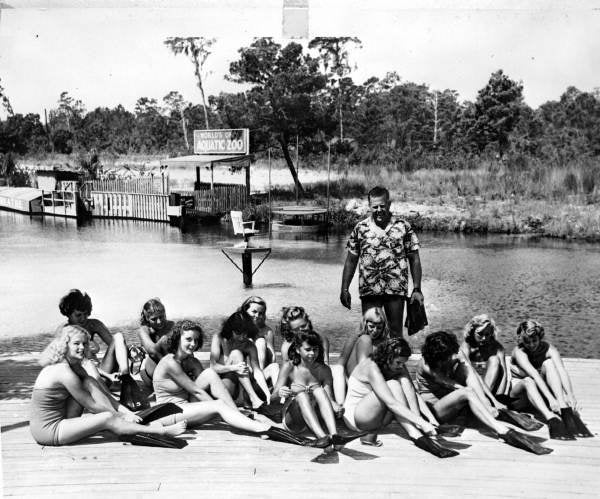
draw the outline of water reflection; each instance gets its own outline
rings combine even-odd
[[[228,224],[209,226],[190,223],[183,232],[164,223],[97,219],[79,225],[72,219],[31,217],[9,212],[0,212],[0,274],[5,285],[0,288],[1,338],[31,335],[52,331],[62,321],[56,304],[67,289],[76,287],[86,290],[94,301],[94,314],[112,326],[132,324],[137,320],[142,303],[151,296],[158,296],[165,302],[168,314],[174,318],[191,317],[200,318],[208,333],[216,330],[224,317],[230,313],[251,293],[261,294],[268,302],[267,319],[274,327],[282,307],[294,304],[305,305],[317,330],[330,335],[334,350],[339,350],[346,336],[357,329],[360,317],[356,278],[352,284],[353,308],[349,312],[339,304],[338,298],[347,234],[269,238],[266,231],[252,239],[255,245],[272,246],[272,255],[254,276],[254,289],[244,289],[241,273],[221,254],[221,249],[237,242]],[[421,256],[424,272],[423,288],[431,330],[444,329],[459,333],[471,315],[485,312],[494,316],[501,329],[501,339],[509,349],[514,345],[513,336],[518,322],[528,317],[536,318],[545,325],[548,336],[567,356],[600,357],[600,341],[595,333],[600,325],[600,295],[596,284],[600,278],[600,245],[567,241],[496,235],[482,236],[426,233],[420,235],[422,243]],[[410,339],[414,348],[420,347],[424,332]]]

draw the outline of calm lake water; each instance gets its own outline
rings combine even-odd
[[[209,335],[249,294],[258,294],[268,302],[267,320],[274,327],[283,306],[297,303],[307,308],[316,329],[330,336],[334,351],[339,350],[345,336],[358,328],[360,313],[356,277],[352,283],[353,307],[349,312],[339,304],[338,297],[347,233],[300,239],[263,235],[255,238],[255,244],[272,247],[272,255],[255,274],[253,290],[244,289],[241,274],[220,251],[235,242],[230,225],[192,226],[184,232],[164,224],[132,221],[96,220],[78,226],[73,220],[29,217],[0,211],[0,339],[4,349],[17,343],[9,340],[19,337],[38,337],[53,331],[62,321],[57,305],[60,297],[72,287],[88,291],[93,301],[93,315],[113,327],[132,327],[139,316],[141,306],[147,298],[159,296],[165,304],[169,318],[198,318]],[[475,236],[420,233],[424,292],[431,331],[443,328],[458,333],[471,315],[486,312],[494,317],[502,330],[501,339],[508,349],[514,346],[514,332],[519,321],[529,317],[539,319],[546,328],[547,336],[568,357],[600,358],[600,245],[508,236]],[[422,343],[426,330],[409,340],[415,349]],[[27,341],[18,341],[19,346],[27,348]]]

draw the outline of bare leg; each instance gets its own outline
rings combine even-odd
[[[550,389],[556,398],[561,409],[566,408],[567,405],[561,380],[555,365],[552,359],[547,359],[542,366],[542,373]]]
[[[295,396],[295,400],[307,425],[314,434],[319,438],[326,436],[325,432],[321,426],[309,395],[305,392],[301,392]]]
[[[238,375],[238,379],[239,383],[248,395],[250,399],[251,404],[253,408],[258,408],[263,402],[258,396],[255,391],[250,380],[249,376]],[[246,361],[242,352],[238,350],[232,350],[229,356],[229,363],[233,364],[237,364]]]
[[[333,386],[334,398],[337,403],[341,405],[344,403],[346,392],[346,382],[345,371],[344,366],[337,364],[330,366],[331,368],[333,380]]]
[[[255,345],[257,350],[259,366],[264,370],[266,366],[267,348],[267,344],[265,338],[257,338],[255,341]]]
[[[414,386],[411,380],[405,377],[400,377],[399,382],[401,387],[409,408],[414,413],[418,415],[421,413],[417,396]]]
[[[222,400],[230,407],[235,408],[236,406],[230,393],[224,382],[212,368],[207,368],[200,373],[195,382],[202,390],[210,390],[211,395],[216,399]]]
[[[255,433],[265,431],[272,425],[266,423],[255,421],[245,416],[235,408],[230,407],[222,400],[208,401],[194,402],[187,404],[182,404],[183,413],[175,414],[175,421],[186,420],[191,425],[196,425],[204,423],[218,416],[220,416],[225,422],[233,427],[246,431]],[[173,416],[169,416],[165,420],[173,420]]]
[[[537,387],[534,380],[530,376],[515,383],[510,393],[510,397],[521,397],[526,396],[531,405],[541,413],[546,420],[548,420],[557,416],[551,411],[550,411]]]
[[[401,382],[397,380],[388,380],[387,383],[390,390],[396,399],[400,401],[402,404],[411,409],[412,412],[418,411],[418,402],[415,395],[414,399],[415,409],[412,407],[410,402],[407,398]],[[397,421],[408,434],[410,438],[414,440],[422,436],[422,433],[412,423],[408,422],[401,418],[396,418]]]
[[[402,337],[403,333],[404,300],[401,296],[388,301],[384,304],[384,308],[388,321],[390,329],[390,333],[392,337]]]
[[[469,387],[465,387],[454,391],[437,401],[434,405],[434,411],[436,416],[441,420],[446,420],[451,417],[459,410],[467,404],[477,419],[495,431],[499,434],[504,434],[508,431],[507,427],[496,420],[489,412],[483,404],[473,389]]]
[[[458,368],[458,376],[463,380],[465,385],[473,390],[479,399],[481,403],[494,418],[497,414],[497,411],[492,406],[483,389],[483,381],[477,372],[473,368],[463,365]]]
[[[164,435],[175,436],[184,432],[186,428],[186,422],[184,421],[168,426],[147,426],[129,422],[114,414],[109,412],[104,412],[70,419],[65,419],[60,422],[58,429],[59,443],[63,445],[72,443],[102,431],[107,430],[118,435],[130,435],[141,432],[159,435]]]
[[[275,386],[277,379],[278,378],[280,369],[279,364],[273,362],[267,365],[267,366],[263,371],[264,375],[267,380],[270,379],[271,381],[272,386]]]
[[[491,355],[487,361],[485,374],[483,380],[488,388],[494,393],[494,391],[498,385],[501,377],[503,373],[502,368],[500,361],[496,355]]]
[[[313,396],[314,396],[319,408],[321,416],[327,427],[329,434],[333,435],[337,433],[337,428],[335,420],[335,415],[329,398],[323,387],[320,386],[313,389]]]
[[[126,344],[125,339],[122,333],[115,333],[112,337],[112,342],[108,347],[100,365],[103,370],[108,373],[113,373],[118,369],[119,374],[129,374],[129,366],[127,345]]]

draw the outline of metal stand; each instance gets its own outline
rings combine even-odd
[[[243,275],[243,282],[246,287],[252,286],[252,277],[268,257],[271,253],[271,248],[251,247],[231,247],[220,250]],[[254,270],[252,268],[252,257],[253,253],[264,253],[264,254],[260,262]],[[242,268],[234,261],[228,253],[235,254],[241,254],[242,260]]]

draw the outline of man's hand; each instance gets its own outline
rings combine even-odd
[[[351,309],[351,295],[347,289],[342,289],[341,293],[340,294],[340,301],[342,305],[348,309]]]
[[[421,306],[424,304],[424,297],[421,291],[417,290],[414,290],[412,294],[411,293],[410,303],[412,303],[416,300]]]

